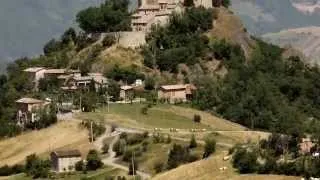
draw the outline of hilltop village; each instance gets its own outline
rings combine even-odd
[[[284,56],[284,50],[250,35],[237,17],[229,8],[230,0],[138,0],[139,7],[129,13],[129,2],[125,0],[109,0],[96,7],[90,7],[79,12],[75,18],[82,31],[70,28],[58,38],[51,40],[43,46],[43,55],[31,58],[21,58],[8,65],[7,74],[0,77],[0,178],[11,179],[99,179],[105,180],[124,179],[179,179],[300,179],[320,176],[320,155],[319,136],[320,105],[318,99],[320,95],[318,80],[320,76],[318,68],[305,65],[298,56]]]

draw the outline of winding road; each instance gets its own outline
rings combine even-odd
[[[108,154],[109,156],[102,159],[102,162],[106,165],[108,165],[116,168],[121,169],[125,171],[128,171],[128,167],[120,164],[116,163],[116,160],[119,158],[116,158],[116,152],[113,151],[113,147],[115,143],[119,140],[121,132],[125,132],[129,133],[136,132],[138,131],[126,129],[122,128],[121,129],[117,128],[115,132],[110,133],[107,131],[94,142],[94,144],[99,150],[102,148],[103,144],[103,139],[110,137],[114,137],[112,141],[109,145]],[[137,175],[138,175],[144,180],[151,179],[151,175],[147,173],[141,171],[137,171]],[[109,129],[109,127],[106,127],[106,129]]]

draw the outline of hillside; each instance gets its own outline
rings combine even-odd
[[[153,178],[155,180],[178,180],[182,179],[187,180],[210,180],[214,178],[216,180],[227,180],[225,179],[232,180],[267,180],[271,179],[276,180],[299,180],[299,177],[294,177],[275,175],[239,175],[234,168],[232,168],[230,161],[224,161],[223,158],[226,154],[226,152],[221,152],[210,158],[199,161],[185,165],[179,167],[173,170],[158,175]],[[225,167],[225,170],[220,169]]]
[[[303,1],[299,0],[294,1],[290,0],[251,0],[232,0],[232,9],[236,14],[240,16],[248,30],[250,32],[257,35],[261,35],[266,33],[275,32],[286,29],[293,28],[312,26],[316,26],[320,25],[320,14],[316,13],[305,13],[305,9],[310,7],[305,5],[307,1],[308,2],[312,2],[310,6],[313,8],[312,4],[317,4],[318,0]]]
[[[16,137],[3,140],[0,141],[0,166],[7,165],[5,164],[12,165],[23,162],[28,155],[35,153],[39,155],[48,155],[49,152],[55,149],[72,148],[79,148],[85,155],[91,146],[88,139],[88,132],[84,129],[79,129],[79,122],[61,122],[49,128],[37,131],[28,132],[20,135]]]
[[[284,30],[277,33],[269,33],[262,36],[265,40],[274,44],[279,45],[282,47],[291,46],[297,49],[303,53],[309,60],[307,61],[311,64],[318,64],[319,66],[320,60],[319,62],[320,50],[319,46],[320,44],[320,27],[303,27],[305,28],[300,28],[294,29]]]

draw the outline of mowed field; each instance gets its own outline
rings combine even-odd
[[[170,128],[189,129],[196,128],[225,131],[244,131],[246,128],[235,123],[213,116],[208,113],[190,108],[162,104],[153,106],[152,108],[149,108],[147,114],[145,115],[141,113],[141,109],[146,105],[144,104],[111,104],[109,113],[104,109],[100,109],[95,112],[91,113],[81,113],[75,116],[76,118],[81,119],[93,120],[98,121],[104,121],[111,124],[113,123],[119,125],[131,127],[142,128]],[[201,117],[201,123],[193,123],[193,116],[198,113]]]
[[[91,147],[88,138],[88,133],[86,129],[80,128],[78,122],[64,121],[65,122],[60,122],[48,128],[37,131],[27,132],[23,134],[16,137],[3,140],[0,141],[0,166],[7,164],[12,165],[23,162],[28,155],[35,153],[39,155],[46,156],[53,150],[58,149],[66,149],[79,148],[84,156]]]

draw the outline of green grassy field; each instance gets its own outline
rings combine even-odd
[[[209,128],[208,125],[197,123],[193,122],[192,118],[187,117],[168,111],[172,106],[168,105],[157,105],[151,108],[149,108],[147,114],[142,114],[141,110],[146,104],[111,104],[109,113],[104,109],[99,109],[95,112],[89,113],[81,113],[77,115],[77,118],[85,120],[92,120],[99,121],[103,120],[108,123],[115,123],[119,125],[133,126],[137,127],[150,128],[179,128],[183,129],[194,128]]]

